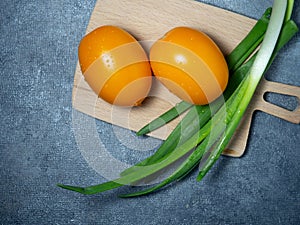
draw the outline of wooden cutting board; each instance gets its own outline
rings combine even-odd
[[[225,55],[229,53],[246,35],[254,25],[256,21],[247,17],[205,4],[190,0],[174,0],[170,1],[162,0],[159,1],[147,0],[140,1],[136,0],[125,1],[117,0],[99,0],[96,4],[86,31],[88,33],[98,27],[104,25],[116,25],[126,30],[140,41],[147,41],[156,40],[162,36],[170,29],[177,26],[186,26],[201,30],[209,35],[219,46]],[[75,74],[72,102],[75,109],[93,117],[134,131],[138,130],[153,119],[166,111],[180,101],[179,99],[172,94],[158,82],[154,81],[153,87],[149,96],[141,107],[129,108],[123,108],[111,105],[98,98],[85,81],[80,70],[78,63]],[[256,110],[260,110],[294,123],[300,123],[300,110],[299,105],[293,112],[267,102],[262,98],[266,92],[271,92],[294,96],[300,99],[300,87],[293,86],[267,81],[263,79],[244,117],[242,122],[224,153],[226,155],[237,157],[241,156],[245,151],[250,127],[252,114]],[[161,139],[165,139],[179,121],[180,118],[153,132],[148,135]],[[143,46],[146,48],[151,46]]]

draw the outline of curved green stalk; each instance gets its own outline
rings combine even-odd
[[[146,125],[142,128],[136,133],[138,137],[139,136],[144,135],[159,128],[163,126],[189,109],[193,106],[193,105],[184,101],[181,101],[169,110],[163,114]]]
[[[294,4],[294,0],[288,0],[288,3],[286,12],[285,16],[285,20],[284,20],[285,22],[290,20],[291,17]]]
[[[237,45],[237,46],[231,54],[226,57],[226,60],[228,64],[228,67],[230,71],[234,71],[242,65],[253,52],[261,43],[264,37],[266,30],[268,26],[269,20],[271,14],[272,8],[268,8],[264,13],[261,18],[257,21],[255,25],[241,43]]]
[[[204,165],[200,170],[196,180],[200,181],[214,164],[219,157],[226,146],[229,142],[241,120],[242,117],[247,107],[250,102],[258,84],[268,65],[270,60],[272,60],[272,55],[277,43],[283,24],[285,18],[285,14],[287,6],[287,1],[275,0],[268,28],[263,41],[262,45],[252,66],[249,73],[250,80],[242,85],[247,85],[247,92],[243,97],[232,120],[228,123],[228,127],[225,132],[224,137],[217,142],[216,146],[211,153]]]

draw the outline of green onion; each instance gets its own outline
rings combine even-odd
[[[181,101],[169,110],[156,119],[152,121],[148,124],[139,130],[136,134],[139,136],[146,134],[163,126],[189,109],[193,106],[193,105],[184,101]]]
[[[220,156],[222,152],[226,146],[229,142],[235,131],[249,103],[261,78],[273,59],[272,60],[273,51],[276,50],[276,46],[280,37],[280,32],[282,28],[282,24],[289,18],[291,10],[288,6],[287,1],[275,0],[272,14],[270,20],[269,26],[267,30],[266,34],[261,47],[251,68],[249,74],[250,79],[242,85],[247,88],[246,94],[243,97],[238,106],[236,112],[233,117],[231,121],[228,123],[228,127],[225,132],[222,138],[218,140],[215,146],[212,150],[209,157],[200,170],[196,180],[200,181],[204,177]],[[289,16],[285,18],[286,12]],[[287,11],[281,9],[289,9]],[[289,3],[294,3],[290,1]]]
[[[285,17],[285,22],[289,21],[291,17],[294,4],[294,0],[288,0],[288,1]]]
[[[263,15],[257,22],[250,33],[247,35],[243,42],[240,43],[231,54],[227,57],[226,58],[227,63],[230,71],[234,71],[242,65],[246,60],[260,44],[262,41],[269,22],[269,20],[271,13],[272,9],[268,8]]]

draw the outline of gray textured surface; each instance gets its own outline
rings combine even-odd
[[[299,147],[300,127],[263,113],[256,113],[253,121],[246,155],[239,159],[222,157],[201,184],[195,181],[195,172],[182,181],[153,195],[135,199],[118,199],[115,194],[130,190],[130,187],[93,196],[84,196],[56,188],[55,183],[60,182],[85,185],[106,181],[91,168],[82,156],[76,143],[72,123],[72,113],[71,100],[73,77],[77,59],[77,46],[84,33],[95,2],[47,0],[35,1],[0,0],[0,116],[0,224],[162,224],[300,224],[300,192],[299,165],[300,158]],[[267,75],[267,79],[300,86],[299,74],[300,62],[300,38],[298,34],[280,54]],[[205,2],[225,8],[257,19],[273,1],[252,0],[210,1]],[[97,128],[108,149],[116,149],[125,160],[129,151],[124,144],[118,142],[110,125],[102,122],[97,122]],[[296,103],[281,96],[268,95],[269,99],[292,109]],[[293,19],[300,25],[300,4],[297,0]],[[145,156],[136,154],[134,160]]]

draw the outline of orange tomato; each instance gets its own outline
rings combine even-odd
[[[228,66],[222,53],[214,41],[205,34],[197,30],[185,27],[176,27],[168,32],[159,40],[154,43],[150,50],[150,62],[154,75],[173,93],[183,100],[198,105],[208,104],[220,96],[226,88],[228,81]]]
[[[78,51],[80,66],[85,79],[96,94],[105,101],[111,104],[123,106],[135,106],[140,105],[147,95],[150,89],[152,80],[152,75],[150,65],[146,53],[136,39],[123,29],[113,26],[102,26],[89,33],[81,40]]]

